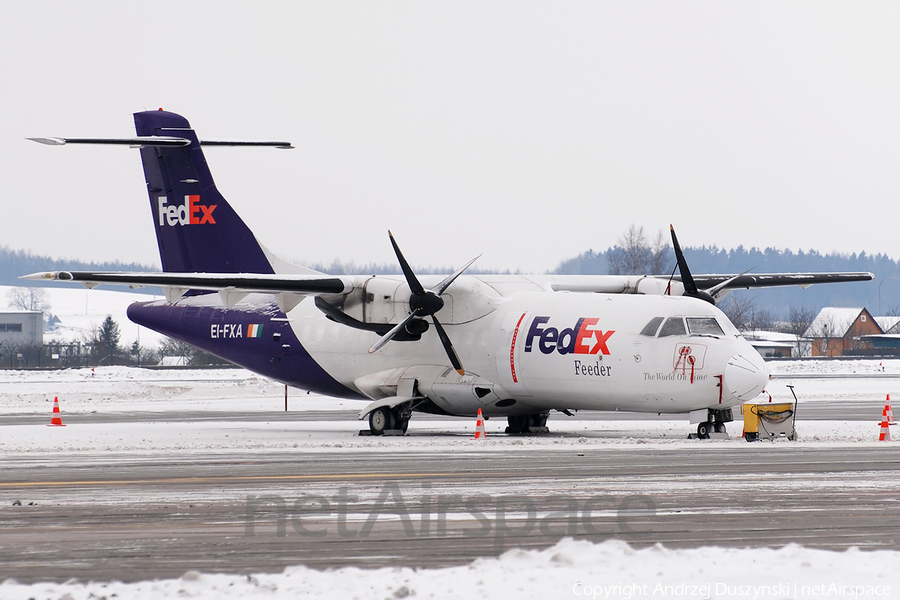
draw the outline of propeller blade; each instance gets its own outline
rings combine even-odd
[[[378,340],[369,348],[368,353],[372,353],[376,352],[388,342],[413,319],[418,316],[417,311],[414,311],[394,327]]]
[[[753,270],[755,267],[749,269],[714,286],[705,290],[709,295],[715,298],[719,291],[726,287],[734,281],[744,275]]]
[[[715,300],[712,295],[706,291],[699,290],[693,278],[675,234],[674,228],[670,223],[670,229],[677,261],[678,269],[680,273],[684,291],[683,295],[703,300],[715,305]]]
[[[476,261],[480,258],[481,253],[455,272],[444,279],[437,285],[430,290],[439,296],[440,296],[454,280],[472,265]]]
[[[425,291],[423,287],[416,277],[410,266],[403,255],[391,232],[388,231],[391,243],[399,262],[403,273],[413,294],[419,295],[424,293]]]
[[[431,316],[436,330],[453,368],[461,375],[465,374],[463,367],[449,337],[446,333],[443,327],[434,315]]]
[[[464,369],[449,337],[435,315],[445,305],[441,295],[453,282],[457,278],[478,259],[480,255],[471,260],[462,267],[442,280],[439,284],[427,291],[423,287],[415,275],[402,253],[392,233],[388,231],[390,240],[411,292],[409,303],[411,313],[400,323],[395,326],[371,346],[367,352],[372,353],[376,352],[386,344],[416,317],[431,316],[443,347],[453,367],[460,375],[464,375]]]
[[[670,230],[679,270],[684,288],[686,293],[685,295],[696,296],[698,292],[697,286],[691,274],[672,225],[670,223]]]

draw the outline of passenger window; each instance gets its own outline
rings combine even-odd
[[[676,336],[682,336],[686,335],[686,331],[683,319],[680,317],[671,317],[666,319],[659,333],[659,337]]]
[[[663,319],[662,317],[653,317],[647,324],[643,329],[640,334],[644,336],[654,337]]]
[[[695,335],[703,335],[724,336],[724,333],[715,318],[711,317],[689,317],[686,318],[687,324],[690,334]]]

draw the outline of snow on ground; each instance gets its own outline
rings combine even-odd
[[[45,410],[43,404],[58,396],[68,412],[119,412],[191,410],[220,410],[235,411],[284,409],[284,386],[268,379],[239,368],[199,369],[166,369],[160,370],[113,366],[106,367],[44,371],[0,370],[0,413],[19,413]],[[344,401],[320,396],[309,396],[295,390],[291,394],[304,399],[293,408],[335,410],[345,406]]]
[[[410,436],[399,438],[366,438],[355,434],[367,425],[351,416],[336,416],[331,420],[297,421],[284,413],[284,386],[245,370],[233,368],[201,370],[152,370],[119,366],[51,371],[0,371],[0,415],[34,415],[46,417],[46,423],[22,424],[12,427],[0,426],[0,455],[32,452],[186,451],[283,450],[291,448],[317,449],[387,447],[403,452],[439,448],[452,449],[468,444],[475,422],[417,414],[411,423]],[[580,419],[555,415],[551,422],[556,435],[550,439],[491,437],[505,430],[505,419],[486,420],[487,441],[479,447],[484,451],[508,449],[511,445],[536,449],[574,445],[613,446],[636,444],[668,446],[687,443],[686,434],[694,429],[683,415],[668,420],[634,421]],[[878,443],[880,408],[870,421],[802,421],[803,404],[826,400],[883,400],[887,392],[900,399],[900,379],[775,379],[769,387],[776,401],[792,399],[785,383],[793,380],[800,402],[798,406],[798,445]],[[366,402],[331,398],[289,389],[289,411],[358,411]],[[91,415],[96,422],[48,430],[54,398],[59,398],[63,422],[73,415]],[[255,414],[254,420],[216,420],[217,413],[228,411]],[[745,443],[736,430],[742,417],[736,413],[731,440],[710,440],[711,445]],[[193,414],[197,420],[183,420],[184,413]],[[116,416],[129,415],[126,423]]]
[[[0,455],[66,452],[67,456],[79,452],[140,452],[157,451],[200,452],[221,451],[236,452],[289,450],[298,448],[309,451],[344,449],[349,451],[364,448],[402,452],[474,450],[469,440],[474,433],[474,422],[444,419],[415,419],[410,426],[410,435],[397,439],[361,437],[356,432],[368,428],[368,423],[352,419],[325,421],[282,421],[274,411],[270,420],[258,422],[212,421],[97,423],[72,425],[70,421],[65,428],[48,429],[45,424],[19,425],[14,427],[0,426]],[[569,447],[592,448],[632,446],[667,448],[697,443],[686,439],[686,435],[696,428],[685,421],[552,421],[555,436],[549,439],[494,436],[503,432],[506,422],[488,422],[486,426],[487,438],[476,447],[479,452],[518,450],[537,451]],[[799,448],[815,445],[839,445],[878,444],[879,423],[871,421],[822,421],[802,422],[797,425],[799,440],[792,444],[783,439],[773,442]],[[732,438],[710,440],[704,443],[704,448],[746,444],[739,432],[732,431]],[[45,414],[49,425],[52,404],[48,404]],[[63,410],[62,419],[66,425],[67,413]]]
[[[190,370],[155,370],[108,367],[60,371],[0,371],[0,416],[38,415],[50,420],[53,397],[59,397],[64,421],[74,415],[95,415],[99,422],[50,427],[43,423],[0,426],[0,456],[59,456],[61,460],[77,460],[78,453],[117,452],[238,452],[301,449],[330,452],[371,447],[399,452],[520,450],[525,452],[570,446],[613,451],[638,444],[671,448],[689,444],[697,449],[746,444],[740,437],[699,443],[684,439],[691,427],[685,419],[653,421],[607,421],[554,417],[552,438],[513,438],[495,435],[506,423],[489,419],[484,443],[470,440],[475,424],[463,419],[415,418],[408,437],[372,439],[355,435],[364,424],[346,416],[306,421],[284,420],[284,387],[240,369]],[[0,585],[0,599],[172,598],[280,598],[313,597],[371,598],[546,597],[646,598],[900,598],[900,551],[820,551],[793,545],[779,549],[706,548],[675,550],[658,547],[636,550],[617,540],[597,544],[566,539],[543,551],[512,550],[495,559],[479,559],[467,566],[438,569],[344,569],[320,571],[298,566],[279,574],[258,574],[252,577],[190,573],[179,579],[133,583],[110,582],[21,585],[9,580]],[[803,403],[830,399],[883,400],[885,393],[899,393],[900,378],[860,376],[864,374],[900,374],[900,361],[803,361],[770,363],[771,370],[782,377],[770,384],[777,401],[790,392],[783,386],[792,382]],[[800,416],[798,442],[775,441],[780,448],[877,444],[877,415],[870,421],[803,421]],[[290,391],[290,411],[358,410],[364,404]],[[216,420],[218,411],[258,413],[253,420]],[[167,420],[167,415],[183,415],[187,410],[199,420]]]
[[[808,549],[793,544],[779,549],[700,548],[675,551],[658,546],[637,550],[618,540],[596,544],[567,538],[542,551],[511,550],[495,559],[479,559],[466,566],[437,569],[384,568],[378,569],[346,568],[320,571],[300,566],[287,568],[283,573],[248,576],[205,574],[190,571],[178,579],[132,583],[80,583],[20,585],[10,581],[0,584],[0,597],[10,600],[54,598],[74,600],[105,598],[151,599],[170,598],[357,598],[361,599],[442,598],[556,598],[564,597],[608,599],[661,598],[737,598],[760,599],[806,598],[900,598],[900,552],[886,551],[863,552],[853,548],[842,553]]]
[[[793,374],[809,376],[822,375],[860,376],[870,374],[900,375],[900,359],[864,359],[837,359],[772,360],[766,363],[769,370],[772,375],[784,376]]]

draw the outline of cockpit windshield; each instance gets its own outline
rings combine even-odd
[[[662,323],[663,319],[662,317],[653,317],[647,324],[643,329],[640,334],[644,336],[655,337],[661,323]]]
[[[679,317],[664,318],[660,317],[654,317],[643,328],[641,335],[649,337],[661,337],[694,335],[724,337],[725,333],[717,320],[713,317]]]
[[[686,331],[684,321],[681,317],[668,317],[664,323],[659,333],[659,337],[674,336],[682,336],[686,335]]]
[[[686,320],[690,335],[701,335],[724,336],[724,332],[714,317],[687,317]]]

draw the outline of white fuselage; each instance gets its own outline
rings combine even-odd
[[[397,394],[401,380],[415,378],[421,391],[450,414],[474,414],[480,407],[489,415],[512,415],[552,409],[585,410],[618,410],[669,413],[726,408],[754,398],[767,383],[768,375],[763,359],[741,336],[720,310],[704,301],[682,296],[554,292],[531,285],[499,285],[500,277],[462,276],[445,294],[446,304],[436,315],[444,325],[466,370],[462,377],[451,369],[433,326],[417,341],[392,341],[373,355],[367,351],[379,335],[332,322],[310,301],[303,301],[287,314],[291,329],[311,357],[338,382],[373,399]],[[378,291],[357,314],[373,321],[396,322],[407,315],[408,290],[399,278],[378,277]],[[670,318],[672,326],[684,322],[683,331],[644,331],[653,318],[659,327]],[[706,326],[699,333],[690,331],[694,324]],[[709,331],[710,319],[719,329]]]

